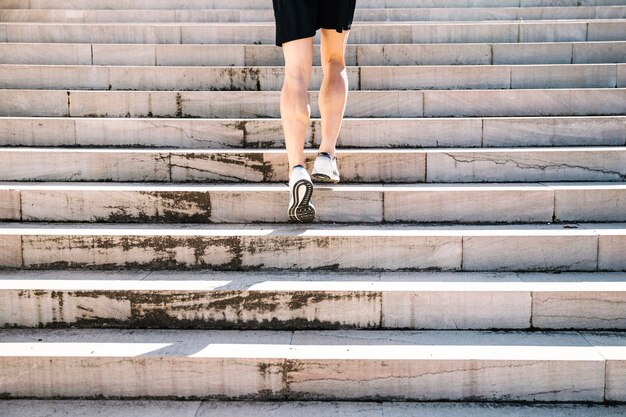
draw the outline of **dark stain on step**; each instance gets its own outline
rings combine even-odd
[[[57,300],[59,311],[58,316],[63,317],[63,300],[67,298],[78,301],[76,309],[91,313],[88,317],[73,317],[66,321],[40,322],[39,327],[70,327],[165,328],[239,329],[342,329],[355,328],[357,324],[315,320],[310,320],[300,317],[284,320],[274,317],[277,312],[288,310],[299,310],[325,301],[336,302],[349,302],[362,300],[377,302],[382,294],[375,292],[326,293],[321,291],[313,292],[290,291],[286,292],[213,291],[178,291],[152,292],[127,290],[115,291],[41,291],[41,296]],[[94,317],[94,309],[85,307],[81,304],[89,304],[88,299],[100,299],[105,304],[107,299],[130,304],[130,315],[125,318]],[[379,323],[371,323],[365,327],[374,328],[379,327]],[[252,317],[247,319],[243,318],[245,312]],[[266,315],[262,319],[257,315]],[[10,324],[3,327],[15,327]]]
[[[240,131],[242,132],[242,146],[243,148],[247,148],[247,122],[245,121],[240,121],[236,123],[235,124],[235,128]]]
[[[95,219],[98,222],[132,223],[137,222],[181,223],[206,223],[210,221],[211,213],[211,200],[209,192],[191,192],[187,191],[167,192],[139,192],[139,195],[146,197],[150,203],[147,206],[154,210],[148,213],[140,211],[129,213],[126,206],[112,207],[107,208],[116,210],[105,218],[99,217]]]
[[[176,95],[176,117],[181,118],[183,117],[183,113],[182,98],[181,93],[177,92]]]
[[[220,71],[220,77],[227,80],[227,85],[223,85],[211,88],[214,91],[261,91],[260,74],[260,70],[257,68],[245,67],[243,68],[226,68]]]
[[[181,154],[176,154],[176,157],[190,161],[207,161],[207,164],[214,163],[229,165],[234,165],[255,171],[261,174],[264,181],[270,179],[273,175],[274,171],[270,163],[264,160],[264,153],[258,153],[183,153]],[[224,179],[231,179],[237,181],[244,179],[236,175],[231,176],[219,173],[218,175]],[[210,173],[217,171],[208,167],[204,169],[196,167],[188,167],[177,165],[172,165],[184,168],[198,170],[204,170]]]

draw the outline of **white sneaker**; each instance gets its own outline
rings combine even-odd
[[[320,152],[317,156],[314,163],[314,167],[312,173],[312,178],[317,181],[321,182],[332,183],[338,183],[340,180],[340,178],[337,166],[337,157],[332,158],[328,153]]]
[[[296,222],[309,223],[314,221],[315,215],[315,209],[311,202],[313,190],[313,184],[309,175],[305,168],[301,166],[295,166],[290,173],[289,189],[290,193],[290,199],[288,212],[290,220]]]

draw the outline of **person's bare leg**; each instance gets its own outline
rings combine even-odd
[[[349,30],[339,33],[335,30],[321,29],[321,60],[324,76],[319,96],[319,105],[321,116],[322,139],[319,150],[327,153],[334,157],[336,145],[344,114],[348,91],[348,81],[345,60],[345,51]]]
[[[296,165],[304,165],[305,161],[304,154],[305,137],[310,117],[310,110],[308,89],[312,71],[313,51],[313,38],[306,38],[284,43],[282,46],[285,59],[285,78],[281,94],[280,110],[285,139],[285,143],[288,155],[290,171]]]

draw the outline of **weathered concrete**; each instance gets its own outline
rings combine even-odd
[[[355,22],[398,21],[473,21],[496,20],[535,20],[566,19],[623,18],[626,14],[620,7],[607,7],[580,6],[576,7],[545,7],[541,8],[531,7],[522,8],[514,7],[486,8],[482,7],[410,8],[379,8],[357,9],[354,18]],[[72,14],[62,10],[29,10],[9,9],[0,11],[1,20],[7,22],[58,22],[79,23],[83,22],[102,23],[135,22],[205,22],[209,23],[242,22],[272,22],[274,18],[272,9],[230,10],[135,10],[75,10]]]
[[[315,417],[321,415],[332,417],[397,417],[409,415],[427,415],[439,417],[520,417],[530,415],[541,417],[621,417],[626,411],[626,406],[615,405],[609,406],[602,405],[544,404],[527,405],[516,404],[468,403],[387,403],[292,401],[288,402],[229,402],[209,401],[205,402],[185,401],[129,401],[95,400],[84,401],[70,400],[3,400],[2,405],[10,417],[75,417],[105,413],[112,417],[139,417],[147,415],[158,417],[167,417],[173,415],[184,417],[244,417],[252,414],[273,415],[280,417]]]
[[[569,65],[513,66],[510,69],[510,88],[517,89],[548,88],[613,88],[618,86],[617,79],[617,64],[567,64]]]
[[[598,257],[598,270],[626,270],[626,257],[624,249],[626,244],[626,237],[622,232],[621,227],[622,223],[610,223],[606,224],[592,224],[585,226],[599,234]]]
[[[1,388],[11,396],[93,396],[100,394],[105,397],[164,396],[248,398],[337,399],[393,398],[398,399],[504,399],[570,401],[603,401],[605,360],[584,337],[573,333],[542,334],[451,332],[295,332],[234,333],[230,332],[134,331],[131,343],[126,332],[92,331],[4,331],[1,360],[8,375],[16,375],[26,367],[30,370],[27,377],[7,379]],[[129,378],[112,378],[122,372],[126,375],[133,372],[132,386],[123,382]],[[519,384],[528,378],[533,378],[534,385]],[[382,374],[392,377],[381,383],[378,379]],[[94,372],[83,372],[84,366],[90,366]],[[498,389],[494,390],[492,382],[498,380]],[[76,383],[66,384],[69,377]]]
[[[421,186],[385,186],[384,215],[386,221],[450,222],[551,222],[553,213],[553,192],[542,186],[524,185],[506,186],[490,184],[486,186],[462,185],[439,185],[425,184]]]
[[[62,150],[52,151],[44,149],[37,150],[26,148],[0,152],[0,162],[5,170],[2,175],[2,180],[33,181],[51,180],[70,181],[101,180],[116,181],[170,181],[169,164],[169,156],[167,152],[136,150],[92,150],[88,151],[80,150]]]
[[[139,271],[112,272],[106,271],[6,271],[0,274],[1,326],[87,327],[232,328],[317,329],[340,328],[495,329],[519,328],[566,329],[626,328],[626,317],[623,306],[626,301],[626,283],[624,273],[566,273],[555,275],[540,273],[385,272],[379,273],[365,272],[355,273],[323,272],[292,273],[280,272],[216,272],[172,271],[147,273]]]
[[[337,154],[343,182],[378,183],[412,183],[428,181],[433,183],[468,182],[611,181],[622,182],[626,175],[626,150],[622,147],[575,147],[556,148],[453,149],[447,150],[377,149],[339,150]],[[234,182],[282,182],[288,180],[287,154],[282,150],[235,150],[231,149],[171,151],[163,149],[147,150],[122,150],[99,149],[70,150],[27,149],[23,148],[0,151],[0,158],[8,169],[1,179],[12,180],[100,181],[105,180],[115,181]],[[310,167],[316,154],[314,150],[306,150],[306,164]],[[35,171],[26,162],[40,161]]]
[[[21,206],[20,193],[15,190],[0,190],[0,219],[9,220],[21,220]]]
[[[592,19],[588,21],[531,21],[522,23],[514,22],[486,22],[478,26],[472,23],[458,22],[421,22],[376,24],[364,23],[355,26],[348,41],[353,44],[414,43],[531,42],[549,42],[600,41],[623,40],[626,25],[623,21],[606,19]],[[215,23],[209,24],[187,23],[166,24],[154,23],[113,23],[109,24],[93,23],[3,23],[6,28],[6,41],[13,42],[128,43],[199,44],[206,43],[229,44],[273,44],[275,40],[274,25],[270,23]]]
[[[93,47],[89,44],[74,44],[52,45],[45,43],[37,43],[24,45],[20,43],[4,43],[0,45],[0,64],[7,64],[51,65],[92,65],[91,49]],[[127,58],[126,62],[133,63]]]
[[[552,183],[545,184],[554,190],[555,203],[555,220],[560,221],[584,221],[592,218],[597,221],[603,221],[626,222],[626,185],[619,183],[597,183],[592,185],[583,183],[568,184]]]
[[[461,269],[461,237],[458,231],[448,228],[435,228],[405,227],[389,228],[357,226],[317,226],[311,229],[279,225],[249,229],[238,225],[217,227],[188,225],[175,227],[138,225],[134,228],[115,227],[111,229],[95,225],[84,228],[73,226],[58,228],[38,227],[26,229],[9,224],[2,229],[5,234],[24,237],[24,265],[29,268],[95,267],[109,269],[121,266],[129,268],[210,268],[234,270],[243,269],[290,268],[299,269],[403,269]]]
[[[22,244],[20,236],[10,235],[0,235],[0,268],[19,268],[23,266],[22,249]]]
[[[64,117],[69,115],[69,108],[68,93],[64,91],[45,91],[45,92],[34,90],[0,90],[0,116],[6,116],[29,117],[35,114],[56,117],[62,116]],[[37,110],[33,112],[35,106]]]
[[[491,45],[492,49],[493,63],[497,65],[510,64],[570,64],[572,61],[572,55],[573,43],[567,42],[547,42],[545,43],[523,43],[519,44],[505,43],[495,43]],[[606,59],[604,54],[602,59]],[[603,60],[599,62],[607,62]]]
[[[478,90],[424,91],[424,116],[429,117],[490,116],[494,117],[505,116],[584,116],[620,114],[626,113],[626,89],[549,89],[545,90]]]
[[[253,0],[0,0],[0,146],[22,147],[0,151],[0,178],[25,182],[0,185],[0,321],[2,326],[82,327],[78,330],[2,330],[0,396],[109,398],[322,400],[326,403],[133,403],[106,410],[99,403],[25,407],[4,401],[28,416],[41,414],[222,415],[264,414],[394,416],[420,414],[440,416],[623,415],[622,407],[580,407],[580,402],[625,401],[626,350],[623,334],[592,331],[626,329],[626,221],[623,183],[626,175],[626,8],[621,0],[360,0],[346,55],[351,90],[338,153],[342,180],[357,183],[317,187],[314,199],[320,222],[370,222],[366,224],[286,225],[286,162],[278,103],[283,74],[282,48],[275,47],[271,4]],[[549,401],[579,403],[577,407],[465,404],[341,404],[337,400]],[[309,164],[322,137],[316,91],[311,92],[312,119],[305,139]],[[65,181],[140,181],[144,183],[74,184],[24,183],[57,179]],[[244,184],[154,184],[154,182],[239,182]],[[311,90],[320,88],[320,67],[314,67]],[[86,221],[94,224],[44,224],[35,221]],[[460,224],[385,224],[385,220]],[[319,38],[314,37],[314,65],[319,65]],[[423,184],[419,182],[487,182],[483,184]],[[178,332],[182,327],[228,331]],[[134,329],[89,331],[88,326]],[[612,223],[550,224],[567,221]]]
[[[12,213],[3,214],[0,219],[9,220],[18,220],[21,212],[25,221],[76,221],[201,223],[287,222],[288,189],[286,185],[251,186],[247,185],[218,186],[173,186],[130,184],[119,184],[107,185],[90,183],[83,185],[59,185],[45,186],[31,185],[15,186],[21,190],[22,204],[20,209],[19,197],[15,200],[17,209]],[[379,222],[383,220],[383,188],[377,185],[361,186],[321,186],[317,188],[314,200],[319,221],[360,222]],[[256,205],[250,205],[249,201],[254,201]]]
[[[591,342],[598,351],[606,360],[606,400],[624,402],[626,399],[626,344],[619,333],[598,332],[596,333],[584,333],[585,338]]]
[[[527,146],[586,146],[607,144],[620,146],[626,144],[626,117],[560,117],[488,118],[483,119],[483,138],[482,145],[486,147]]]
[[[274,182],[287,180],[288,170],[287,154],[283,151],[225,151],[205,152],[183,151],[171,152],[171,175],[173,181],[201,181],[254,182],[267,181]],[[420,151],[380,150],[374,153],[367,150],[342,150],[337,152],[337,156],[341,161],[341,173],[343,182],[394,182],[423,181],[425,177],[425,166],[426,154]],[[317,152],[306,151],[307,166],[311,165]]]
[[[562,6],[575,6],[579,5],[590,6],[596,5],[600,6],[620,4],[615,0],[585,0],[581,1],[569,0],[561,0],[557,2],[553,0],[504,0],[497,1],[491,0],[362,0],[358,7],[366,10],[380,8],[392,9],[405,7],[412,8],[429,8],[436,7],[443,8],[466,7],[545,7],[557,5]],[[177,0],[173,2],[169,0],[156,0],[150,1],[140,0],[130,6],[121,0],[84,0],[81,4],[82,8],[87,10],[106,9],[115,9],[119,10],[132,9],[160,9],[173,8],[185,10],[243,9],[262,10],[271,9],[269,5],[251,0]],[[22,9],[30,7],[36,9],[66,9],[73,10],[77,8],[73,0],[33,0],[29,3],[25,0],[3,0],[7,8],[12,8]]]
[[[339,142],[340,146],[361,148],[374,147],[509,147],[540,146],[620,146],[626,144],[626,116],[595,116],[587,117],[416,118],[348,118],[344,120]],[[55,146],[79,145],[84,146],[140,146],[214,149],[235,148],[283,148],[281,121],[276,119],[99,118],[0,117],[0,138],[2,145]],[[320,119],[314,119],[306,136],[307,147],[320,143]]]
[[[463,231],[463,270],[509,270],[542,271],[546,270],[569,271],[585,271],[596,270],[598,263],[598,237],[595,232],[575,226],[571,228],[567,226],[539,227],[535,226],[519,227],[514,231],[507,226],[470,230]]]
[[[60,44],[40,43],[0,43],[0,64],[88,65],[92,63],[91,51],[93,47],[93,64],[105,65],[214,66],[282,66],[284,62],[281,49],[270,45],[249,45],[237,44],[231,45],[209,44],[97,44],[67,43]],[[626,55],[626,41],[600,42],[487,43],[431,44],[374,44],[348,45],[346,53],[347,65],[488,65],[492,63],[498,65],[619,63],[624,62]],[[314,46],[314,62],[319,64],[319,45]],[[134,54],[126,54],[129,49]]]
[[[404,118],[427,117],[462,117],[573,116],[623,115],[626,111],[626,89],[590,89],[502,90],[440,90],[410,91],[353,91],[349,97],[346,110],[346,117],[400,117]],[[3,116],[63,116],[70,115],[76,117],[146,117],[273,118],[279,117],[279,92],[275,91],[97,91],[74,90],[68,93],[54,90],[2,90],[0,97],[5,98],[0,109]],[[310,95],[312,117],[320,117],[317,102],[318,93],[313,91]],[[42,108],[39,103],[43,97],[47,104]]]
[[[427,180],[431,182],[480,182],[503,181],[507,182],[526,181],[622,181],[626,178],[626,147],[610,147],[602,148],[576,148],[512,149],[455,151],[437,150],[427,153]]]
[[[246,228],[237,225],[216,227],[187,225],[179,226],[138,225],[133,228],[71,225],[65,226],[34,225],[27,229],[18,224],[6,223],[0,231],[7,236],[23,236],[24,266],[28,268],[93,267],[110,269],[120,265],[132,268],[151,267],[169,269],[176,267],[186,268],[251,269],[282,268],[309,269],[329,268],[342,269],[428,269],[461,270],[461,239],[464,247],[462,268],[469,271],[512,270],[569,270],[576,271],[595,270],[598,265],[598,238],[624,239],[623,224],[614,224],[604,230],[594,225],[534,226],[364,226],[316,226],[303,229],[295,225]],[[600,245],[600,269],[624,270],[622,258],[609,247],[604,250]],[[492,257],[496,249],[500,256]]]

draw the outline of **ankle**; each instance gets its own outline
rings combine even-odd
[[[335,151],[333,148],[332,150],[326,149],[319,149],[318,154],[318,155],[322,155],[327,156],[331,159],[334,159],[335,155]]]

